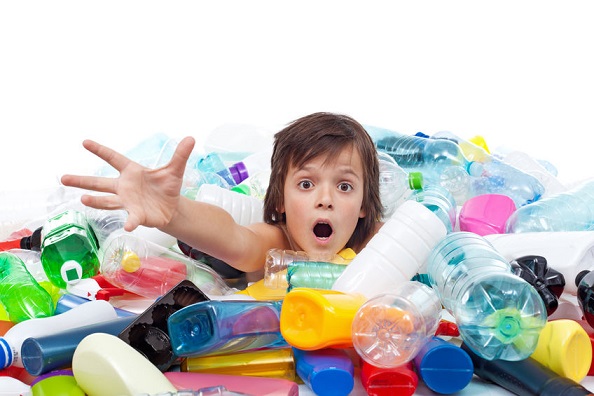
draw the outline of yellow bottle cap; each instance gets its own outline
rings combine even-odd
[[[482,148],[488,153],[490,154],[490,151],[486,142],[483,136],[479,135],[475,135],[469,139],[470,142]]]
[[[140,259],[137,254],[131,251],[126,251],[123,255],[121,261],[121,266],[123,270],[129,273],[136,272],[140,268],[141,264]]]
[[[582,381],[586,376],[590,368],[592,361],[592,348],[589,336],[582,326],[574,320],[566,319],[548,321],[542,330],[539,337],[538,343],[531,357],[560,375],[578,382]]]

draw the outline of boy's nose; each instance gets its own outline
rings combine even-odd
[[[317,205],[315,205],[319,208],[325,208],[329,209],[333,208],[332,192],[331,192],[330,188],[326,187],[323,187],[318,190],[319,192]]]

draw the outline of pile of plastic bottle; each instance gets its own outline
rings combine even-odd
[[[29,196],[3,196],[0,243],[0,395],[354,395],[471,394],[590,395],[593,388],[594,301],[594,181],[588,180],[567,187],[558,180],[554,165],[519,151],[491,152],[480,135],[467,140],[449,133],[404,135],[394,131],[366,126],[377,148],[380,162],[380,188],[385,224],[358,255],[348,248],[331,257],[310,257],[304,252],[274,249],[268,252],[263,279],[250,283],[244,273],[160,231],[141,227],[130,233],[123,230],[126,212],[94,210],[79,204],[82,192],[59,187]],[[241,225],[262,221],[262,203],[270,173],[271,133],[238,126],[214,130],[201,151],[190,156],[181,194],[222,207]],[[124,154],[146,166],[155,168],[169,161],[177,142],[159,133]],[[240,147],[226,146],[230,134],[249,136]],[[98,175],[116,176],[108,167],[96,170]]]

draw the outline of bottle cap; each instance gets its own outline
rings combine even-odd
[[[81,264],[74,260],[68,260],[60,267],[60,274],[62,278],[66,284],[75,283],[79,281],[83,275],[83,270]]]
[[[579,285],[584,277],[589,273],[592,271],[590,270],[583,270],[576,275],[575,282],[576,287],[579,287]]]
[[[540,333],[539,339],[536,348],[530,357],[536,360],[561,376],[565,377],[577,382],[582,381],[588,373],[592,360],[592,348],[589,336],[585,330],[578,322],[568,319],[561,319],[548,321]]]
[[[470,231],[482,236],[493,234],[501,234],[505,233],[505,227],[507,220],[516,209],[514,201],[508,196],[501,194],[481,194],[467,200],[462,206],[459,216],[459,225],[461,231]]]
[[[250,192],[250,187],[245,184],[239,184],[237,185],[232,187],[231,190],[245,195],[251,195]]]
[[[421,172],[410,172],[408,176],[409,178],[409,184],[410,188],[415,190],[419,190],[423,188],[423,176]]]
[[[8,367],[12,365],[14,358],[12,348],[6,339],[0,336],[0,369]]]
[[[247,169],[245,165],[242,161],[239,161],[229,167],[229,170],[236,184],[239,184],[249,176],[248,170]]]
[[[486,141],[483,136],[479,135],[475,135],[469,139],[469,143],[470,142],[482,148],[488,153],[490,153],[490,151],[486,142]]]

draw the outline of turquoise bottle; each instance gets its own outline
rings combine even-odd
[[[7,252],[0,252],[0,302],[4,307],[11,322],[18,323],[33,318],[49,317],[53,315],[55,306],[51,296],[33,277],[27,270],[24,262],[17,255]]]
[[[482,357],[489,360],[498,359],[515,361],[524,359],[531,355],[536,347],[540,333],[547,320],[547,312],[544,303],[534,287],[518,276],[514,274],[510,263],[504,259],[486,239],[476,234],[468,232],[454,232],[447,235],[434,248],[427,260],[427,271],[431,285],[436,290],[445,309],[453,315],[459,328],[461,338],[473,350]]]

